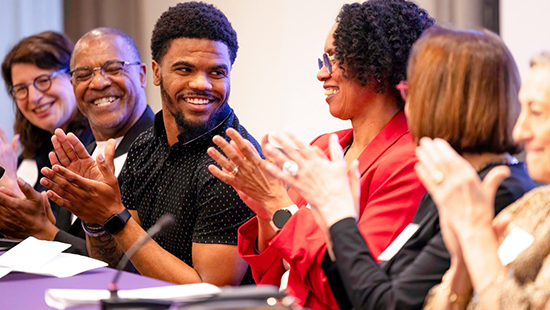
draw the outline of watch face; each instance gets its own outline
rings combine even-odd
[[[126,209],[124,209],[121,213],[117,214],[115,214],[106,220],[105,221],[103,227],[107,232],[111,234],[115,234],[122,230],[126,224],[126,223],[131,216],[130,212]]]
[[[273,220],[272,218],[273,223],[277,228],[282,229],[283,227],[293,214],[288,210],[284,209],[278,209],[273,215]]]
[[[111,234],[113,234],[119,231],[124,227],[125,223],[120,217],[118,214],[117,214],[105,221],[104,225],[104,229]]]

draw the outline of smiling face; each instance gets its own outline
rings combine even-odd
[[[168,50],[159,63],[153,62],[154,84],[161,87],[162,103],[168,135],[177,136],[178,134],[191,135],[201,133],[213,127],[213,122],[217,121],[216,114],[228,99],[230,91],[230,79],[231,63],[227,46],[221,42],[204,39],[179,38],[171,41]],[[177,132],[170,132],[169,127],[177,127]]]
[[[372,98],[373,94],[368,88],[362,86],[357,78],[349,79],[344,76],[344,71],[339,67],[339,63],[336,61],[332,63],[332,72],[328,73],[327,69],[323,66],[317,74],[317,79],[323,83],[323,88],[325,89],[326,101],[329,105],[330,112],[333,116],[343,120],[350,120],[363,114],[368,101]],[[333,56],[335,53],[333,44],[334,40],[333,34],[339,24],[335,24],[331,29],[326,40],[324,50],[328,55]]]
[[[94,70],[95,74],[90,80],[80,82],[73,81],[74,90],[80,111],[88,118],[96,140],[103,140],[124,135],[139,118],[143,112],[146,105],[144,89],[146,81],[145,64],[127,66],[117,74],[103,76],[99,69]],[[75,48],[71,65],[71,70],[84,67],[95,68],[100,67],[108,61],[114,61],[139,62],[126,45],[127,43],[121,38],[115,35],[106,34],[88,36],[80,40]]]
[[[519,94],[521,105],[521,113],[514,129],[514,139],[518,142],[524,144],[526,153],[526,161],[529,173],[534,180],[541,182],[550,183],[550,65],[539,65],[532,67],[524,82]]]
[[[28,121],[39,128],[52,133],[57,128],[65,128],[76,112],[76,103],[69,75],[67,74],[60,74],[52,78],[50,89],[44,92],[39,91],[32,84],[28,86],[28,98],[21,100],[16,100],[17,106]],[[42,69],[33,64],[23,63],[15,63],[11,69],[11,73],[14,86],[31,83],[38,77],[44,75],[51,75],[56,69]]]

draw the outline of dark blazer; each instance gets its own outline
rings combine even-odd
[[[419,224],[419,228],[391,260],[377,264],[357,227],[354,219],[345,219],[338,222],[330,228],[336,262],[332,262],[326,254],[321,265],[341,309],[421,309],[428,291],[435,285],[441,282],[441,278],[450,266],[450,256],[446,248],[441,234],[437,209],[430,195],[426,193],[420,202],[413,223]],[[495,213],[499,212],[535,186],[528,174],[523,163],[509,165],[511,176],[502,182],[497,192],[495,200]],[[485,177],[494,165],[484,169],[479,173],[481,178]]]
[[[77,218],[68,229],[59,231],[53,240],[71,244],[72,246],[64,252],[66,252],[87,255],[87,252],[84,232],[81,225],[81,220]],[[136,123],[131,127],[115,150],[115,158],[127,153],[132,143],[141,133],[149,128],[153,125],[154,113],[148,105],[145,111]],[[72,214],[67,210],[61,207],[57,218],[70,223]],[[95,140],[86,146],[86,148],[89,154],[92,154],[96,146]]]

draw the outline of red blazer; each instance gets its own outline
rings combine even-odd
[[[425,191],[414,171],[416,160],[414,153],[415,146],[409,133],[404,114],[401,110],[365,149],[358,158],[361,177],[360,216],[358,225],[374,257],[378,256],[399,234],[413,219],[419,202]],[[320,265],[326,250],[325,237],[314,221],[311,210],[302,207],[308,203],[293,189],[289,189],[289,195],[301,209],[293,215],[283,228],[270,242],[268,247],[261,254],[256,254],[254,246],[258,233],[256,217],[252,219],[239,228],[238,252],[250,265],[257,284],[267,284],[280,285],[281,276],[286,271],[282,263],[282,258],[290,264],[290,271],[287,292],[296,297],[300,305],[313,309],[339,309]],[[352,129],[336,132],[343,148],[352,142]],[[323,135],[311,142],[328,153],[329,135]]]

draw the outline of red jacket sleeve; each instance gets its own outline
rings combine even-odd
[[[243,225],[239,231],[239,253],[251,265],[255,279],[260,284],[280,284],[280,279],[285,271],[282,261],[283,259],[290,264],[290,273],[287,291],[298,299],[301,305],[314,309],[337,309],[338,307],[327,280],[321,268],[321,262],[326,250],[325,236],[317,226],[309,209],[302,207],[286,224],[282,230],[273,238],[264,252],[256,254],[253,247],[257,236],[257,224],[254,219]],[[362,172],[361,181],[360,216],[358,226],[373,254],[377,257],[399,234],[412,220],[420,200],[425,191],[415,174],[414,167],[416,160],[414,156],[414,146],[408,136],[397,140],[390,147],[391,151],[383,152]],[[294,200],[300,205],[303,203]]]

